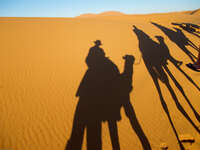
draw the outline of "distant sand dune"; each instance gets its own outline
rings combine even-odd
[[[200,13],[200,9],[196,9],[198,10],[189,11],[185,11],[185,13],[193,15],[199,15]]]
[[[94,17],[98,17],[102,16],[100,17],[105,16],[121,16],[126,15],[122,13],[117,11],[108,11],[106,12],[105,12],[97,14],[87,13],[89,14],[83,14],[79,16],[76,17],[79,18],[83,18]]]

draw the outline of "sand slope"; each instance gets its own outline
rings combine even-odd
[[[162,36],[172,57],[184,63],[180,67],[185,73],[185,75],[179,70],[169,61],[167,66],[174,78],[167,75],[170,85],[182,107],[178,109],[170,93],[171,92],[163,82],[159,81],[162,94],[178,136],[189,134],[195,139],[195,143],[191,145],[187,143],[183,145],[189,149],[200,150],[200,136],[197,130],[200,129],[200,117],[194,115],[194,112],[200,114],[200,94],[198,88],[194,86],[194,82],[200,88],[200,73],[189,70],[185,65],[191,61],[187,54],[181,49],[170,35],[172,35],[178,39],[184,38],[180,34],[176,34],[174,27],[180,29],[185,36],[197,46],[200,44],[200,39],[199,37],[171,24],[171,22],[200,24],[200,16],[181,13],[170,13],[166,14],[136,15],[114,16],[106,16],[90,18],[0,18],[0,83],[0,149],[27,150],[63,150],[71,134],[73,117],[78,100],[75,95],[77,89],[87,68],[85,61],[89,48],[93,46],[93,41],[99,39],[103,43],[102,47],[107,55],[118,67],[122,73],[125,61],[121,58],[126,54],[132,54],[137,58],[134,66],[133,83],[134,88],[131,94],[131,102],[135,111],[138,120],[151,146],[152,150],[159,150],[162,143],[166,143],[170,150],[178,150],[179,146],[174,132],[165,111],[157,90],[152,79],[145,66],[139,46],[143,45],[144,50],[148,50],[132,29],[133,25],[146,34],[154,41],[159,43],[155,36]],[[118,122],[119,139],[121,150],[141,150],[142,146],[141,142],[132,128],[122,108],[122,120]],[[103,123],[102,136],[103,150],[111,150],[112,148],[107,123]],[[198,52],[187,44],[186,49],[196,56]],[[193,123],[189,122],[180,110],[185,110]],[[161,30],[158,26],[152,24],[151,21],[165,28],[166,33]],[[86,140],[84,139],[83,149],[86,149]],[[153,54],[151,60],[157,59]],[[147,45],[151,51],[151,45]],[[190,79],[186,78],[186,74]]]

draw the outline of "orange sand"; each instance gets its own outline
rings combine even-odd
[[[184,65],[191,62],[190,58],[163,32],[150,22],[156,23],[174,31],[173,26],[181,29],[185,36],[197,46],[200,44],[200,38],[171,24],[172,22],[181,23],[191,23],[200,25],[200,15],[195,13],[191,15],[187,13],[181,12],[179,13],[156,14],[144,15],[123,15],[117,16],[113,15],[109,16],[104,15],[82,18],[0,18],[0,107],[0,149],[11,150],[64,150],[72,130],[73,119],[75,110],[78,100],[75,95],[77,89],[87,68],[85,61],[89,48],[93,46],[93,41],[99,39],[103,43],[102,47],[107,55],[118,67],[122,73],[125,61],[121,58],[126,54],[132,54],[137,58],[134,66],[133,83],[133,89],[131,93],[131,102],[134,108],[138,120],[151,145],[152,150],[158,150],[163,143],[167,144],[170,150],[178,150],[179,148],[177,140],[166,114],[161,104],[158,92],[148,71],[141,56],[138,38],[131,28],[134,25],[151,37],[154,41],[158,42],[155,36],[162,36],[172,56],[183,63],[180,68],[200,87],[200,73],[189,69]],[[162,93],[172,119],[174,125],[179,136],[187,134],[195,138],[194,144],[183,143],[184,146],[190,150],[200,150],[200,136],[198,132],[177,108],[169,91],[163,83],[159,81]],[[121,112],[122,120],[118,122],[119,139],[121,150],[142,150],[141,142],[132,128],[122,108]],[[183,89],[185,94],[196,111],[200,115],[200,94],[198,89],[169,61],[168,67],[171,72]],[[182,94],[168,75],[170,85],[175,93],[179,102],[196,126],[200,129],[200,123],[195,116],[191,108]],[[111,150],[112,148],[107,123],[103,123],[102,130],[102,136],[103,150]],[[199,53],[190,46],[185,47],[196,56]],[[86,150],[86,136],[84,136],[83,150]]]

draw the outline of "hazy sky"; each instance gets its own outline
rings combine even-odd
[[[111,10],[125,12],[123,13],[132,14],[148,13],[163,12],[178,11],[187,10],[192,10],[200,8],[200,0],[0,0],[0,16],[4,16],[33,17],[72,17],[77,16],[84,13],[98,13]]]

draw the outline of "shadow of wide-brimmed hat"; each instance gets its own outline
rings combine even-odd
[[[97,40],[93,42],[97,45],[102,45],[101,41],[99,40]]]

